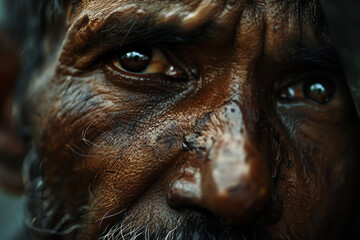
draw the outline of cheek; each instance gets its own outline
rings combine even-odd
[[[157,178],[161,173],[167,169],[171,160],[176,159],[178,153],[182,148],[182,127],[169,116],[165,119],[158,115],[156,104],[160,99],[144,93],[128,92],[104,81],[101,75],[92,74],[87,77],[66,77],[58,78],[54,77],[46,81],[43,86],[34,87],[33,96],[38,96],[34,102],[42,102],[37,108],[41,114],[32,118],[37,128],[35,132],[42,134],[36,136],[37,142],[43,163],[48,186],[56,188],[56,196],[78,205],[94,210],[84,218],[90,221],[95,221],[127,207],[141,195]]]
[[[292,227],[309,231],[314,231],[314,228],[319,228],[328,227],[335,222],[336,211],[343,211],[338,215],[347,216],[353,203],[349,200],[354,193],[355,187],[358,181],[355,176],[358,171],[358,167],[359,151],[357,151],[354,143],[358,142],[359,125],[350,119],[344,118],[340,121],[336,123],[331,123],[324,121],[319,121],[309,118],[299,122],[286,119],[282,124],[287,135],[286,147],[289,153],[287,157],[292,163],[290,167],[285,164],[282,168],[283,180],[279,181],[278,190],[283,197],[284,205],[284,221],[291,222]],[[342,220],[336,217],[340,227]],[[317,226],[314,222],[320,223]]]
[[[323,189],[329,192],[329,194],[337,188],[343,186],[347,178],[351,176],[358,158],[358,152],[355,146],[358,138],[359,126],[355,123],[346,119],[342,119],[341,123],[331,124],[327,124],[326,122],[320,123],[316,121],[308,121],[300,124],[294,127],[296,129],[295,133],[292,137],[293,141],[299,152],[298,152],[300,160],[306,167],[309,175],[312,175],[318,180],[314,183],[317,184],[319,189]]]

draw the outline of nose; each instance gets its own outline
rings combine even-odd
[[[268,206],[271,196],[271,183],[269,170],[263,155],[256,145],[256,137],[254,137],[255,127],[250,115],[244,117],[239,104],[235,102],[229,102],[216,113],[212,114],[203,130],[200,134],[191,134],[185,138],[184,145],[184,149],[188,151],[187,156],[187,165],[171,183],[168,190],[167,201],[170,206],[176,208],[185,206],[194,205],[205,209],[226,220],[231,224],[238,225],[248,224],[256,220],[259,215]],[[244,119],[251,122],[247,124]]]

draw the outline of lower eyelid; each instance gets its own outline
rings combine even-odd
[[[108,81],[113,83],[114,85],[126,88],[133,91],[140,91],[145,90],[143,91],[148,92],[150,88],[152,90],[161,89],[165,88],[166,89],[180,92],[188,88],[192,83],[191,81],[187,81],[187,79],[183,78],[176,78],[165,76],[162,74],[158,74],[154,73],[150,74],[137,74],[133,73],[125,72],[116,68],[110,64],[104,65],[103,72]]]

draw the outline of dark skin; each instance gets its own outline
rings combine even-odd
[[[318,6],[311,3],[299,13],[295,4],[284,1],[121,1],[85,1],[68,9],[66,33],[56,58],[48,62],[27,87],[24,107],[32,110],[30,116],[37,166],[41,165],[42,186],[36,190],[29,178],[28,189],[41,195],[41,201],[35,202],[31,222],[36,236],[46,233],[59,233],[65,239],[93,239],[100,236],[125,235],[125,240],[142,230],[144,235],[185,239],[183,228],[195,229],[199,226],[206,226],[197,232],[205,239],[207,234],[219,239],[222,233],[232,239],[338,239],[343,233],[354,205],[353,195],[357,185],[359,150],[354,143],[359,142],[359,123],[338,64],[331,39],[323,28],[315,26],[313,15]],[[161,228],[166,234],[157,233]]]

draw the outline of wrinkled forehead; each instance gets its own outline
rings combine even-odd
[[[229,43],[237,39],[237,46],[249,46],[242,52],[256,51],[261,48],[265,49],[263,55],[274,56],[278,59],[282,56],[289,55],[299,47],[305,45],[310,46],[333,45],[322,18],[318,1],[312,0],[193,0],[152,0],[148,1],[132,0],[121,0],[85,1],[75,1],[68,12],[68,42],[72,51],[92,50],[94,55],[99,49],[99,42],[109,48],[115,45],[121,46],[126,39],[128,43],[133,39],[137,41],[142,38],[146,42],[177,43],[187,40],[192,44],[198,40],[211,42],[219,46],[224,42]],[[80,60],[81,64],[88,60]],[[166,41],[161,42],[165,37]]]
[[[137,18],[150,17],[151,15],[151,19],[147,18],[153,23],[160,23],[164,24],[169,23],[176,23],[181,29],[191,29],[196,28],[211,21],[220,20],[221,16],[227,11],[239,10],[240,6],[245,4],[245,1],[208,0],[177,1],[163,0],[140,1],[138,0],[128,0],[116,1],[107,0],[103,1],[95,1],[79,2],[74,6],[76,10],[74,12],[73,19],[83,15],[87,15],[91,18],[106,18],[115,13],[121,14],[125,14],[129,19],[133,20]]]
[[[325,23],[324,24],[319,2],[316,0],[147,0],[105,0],[101,1],[79,0],[74,2],[69,11],[68,17],[70,21],[68,27],[85,16],[91,20],[86,24],[92,24],[92,28],[96,31],[104,26],[100,22],[105,19],[114,18],[118,19],[114,26],[124,23],[124,28],[131,28],[132,24],[136,25],[140,22],[146,23],[150,26],[159,25],[169,25],[182,31],[190,31],[199,29],[205,26],[211,26],[215,29],[220,30],[216,34],[222,34],[224,39],[229,35],[234,34],[234,30],[240,22],[246,22],[247,28],[251,32],[252,27],[257,25],[265,25],[264,31],[274,32],[270,34],[294,35],[298,38],[309,39],[322,42],[328,45],[332,45],[332,42]],[[271,30],[265,28],[271,26]],[[252,22],[253,26],[248,23]]]
[[[251,8],[260,15],[288,15],[288,17],[300,17],[298,15],[314,14],[317,7],[316,1],[312,0],[243,0],[147,0],[115,0],[92,1],[78,0],[73,2],[71,18],[73,20],[86,14],[91,18],[106,18],[113,14],[118,13],[126,14],[127,17],[134,19],[146,16],[151,16],[150,20],[154,23],[175,23],[181,28],[187,30],[193,29],[210,22],[222,23],[221,22],[231,23],[234,18],[239,18],[246,8]]]
[[[132,11],[136,10],[139,13],[145,13],[154,15],[158,16],[162,16],[166,15],[167,17],[174,16],[180,17],[184,17],[197,10],[204,9],[209,9],[214,15],[219,12],[223,10],[225,5],[231,6],[239,4],[243,4],[246,2],[242,0],[237,1],[215,0],[152,0],[148,1],[134,0],[121,0],[115,1],[111,0],[97,1],[79,1],[73,3],[73,8],[75,13],[85,12],[88,14],[92,13],[97,16],[105,16],[110,13],[115,11],[122,12],[127,10]]]

